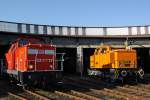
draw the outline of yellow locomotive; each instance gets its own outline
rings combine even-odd
[[[88,71],[89,75],[99,75],[104,77],[108,77],[112,79],[123,79],[130,76],[135,76],[139,78],[142,78],[144,74],[144,73],[143,69],[139,68],[138,69],[137,63],[137,59],[136,50],[135,50],[131,48],[114,48],[108,45],[103,45],[96,49],[95,50],[94,54],[91,56],[90,57],[90,69]]]

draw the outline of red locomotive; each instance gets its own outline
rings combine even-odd
[[[3,72],[6,73],[14,79],[14,78],[24,86],[32,84],[45,84],[53,82],[58,82],[60,81],[62,77],[63,65],[63,59],[64,53],[61,53],[57,54],[56,52],[56,48],[54,45],[48,44],[47,44],[43,41],[39,39],[27,38],[20,38],[15,41],[12,44],[10,48],[6,54],[6,63],[7,63],[5,68],[3,68]],[[60,60],[57,60],[57,55],[59,55]]]

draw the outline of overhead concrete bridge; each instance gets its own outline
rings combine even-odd
[[[123,26],[117,27],[94,27],[76,26],[67,26],[45,25],[34,24],[26,23],[18,23],[10,22],[0,21],[0,31],[7,32],[12,32],[22,34],[20,33],[27,34],[31,34],[48,35],[52,35],[69,36],[88,36],[86,37],[95,36],[118,36],[122,35],[129,36],[146,35],[150,34],[150,25],[140,26],[127,26],[121,27]]]

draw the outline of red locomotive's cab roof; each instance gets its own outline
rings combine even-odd
[[[18,43],[19,46],[31,46],[29,47],[33,46],[37,47],[35,46],[41,46],[39,45],[47,47],[48,46],[55,47],[52,45],[47,43],[43,40],[42,39],[30,38],[20,38],[15,41],[13,42]]]
[[[35,49],[33,48],[38,49],[56,49],[54,45],[46,44],[28,44],[23,46],[27,46],[29,48]]]

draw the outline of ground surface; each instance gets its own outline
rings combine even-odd
[[[86,100],[132,100],[136,99],[141,100],[150,100],[150,78],[148,77],[146,77],[146,81],[137,83],[130,84],[128,83],[124,84],[118,83],[111,83],[106,81],[102,81],[102,80],[98,78],[88,77],[70,76],[65,76],[63,80],[63,84],[61,84],[54,86],[46,86],[48,87],[43,89],[41,88],[35,88],[34,86],[34,90],[31,91],[33,91],[49,98],[49,99],[56,100],[72,100],[70,99],[79,100],[77,99]],[[0,100],[17,100],[19,99],[9,94],[12,93],[13,93],[17,95],[21,95],[21,94],[26,96],[26,93],[23,92],[22,88],[16,85],[10,85],[8,81],[8,80],[1,79],[0,82]],[[39,99],[31,97],[26,98],[30,100],[37,100]]]

